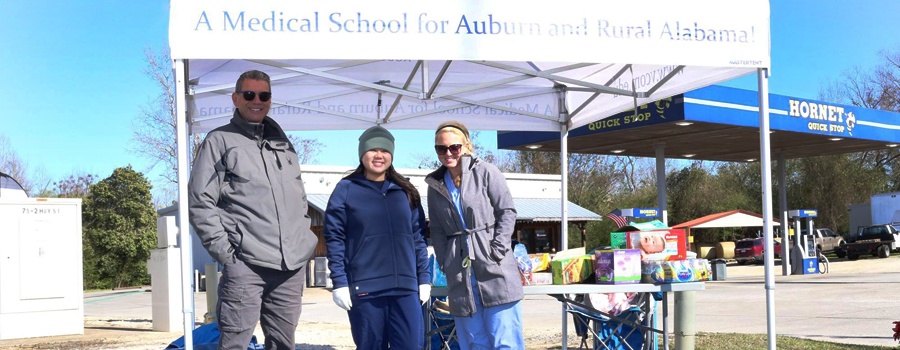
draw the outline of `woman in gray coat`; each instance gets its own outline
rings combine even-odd
[[[525,349],[520,302],[523,298],[522,284],[511,247],[511,241],[516,218],[516,211],[504,176],[495,166],[472,156],[472,146],[467,128],[460,122],[451,121],[440,124],[435,133],[435,149],[442,166],[426,177],[431,238],[438,264],[447,277],[449,306],[455,322],[461,349]]]

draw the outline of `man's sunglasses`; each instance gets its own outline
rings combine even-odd
[[[459,154],[462,147],[462,144],[453,144],[448,146],[440,145],[435,145],[434,148],[437,154],[440,155],[444,155],[449,150],[452,155],[457,155]]]
[[[240,91],[243,97],[246,101],[253,101],[256,96],[257,96],[257,92],[253,91]],[[259,97],[260,102],[266,102],[270,100],[271,96],[271,92],[263,91],[265,92],[260,92],[258,93]]]

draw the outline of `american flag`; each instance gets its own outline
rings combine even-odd
[[[616,209],[611,212],[605,215],[604,216],[612,220],[617,226],[617,228],[621,228],[627,224],[627,221],[625,217],[621,216],[621,211],[617,209]]]

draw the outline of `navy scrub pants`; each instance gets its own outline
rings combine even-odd
[[[404,349],[417,350],[424,348],[424,321],[423,310],[416,292],[407,295],[360,298],[352,297],[352,308],[348,312],[352,335],[358,350]]]

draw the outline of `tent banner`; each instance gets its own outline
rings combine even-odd
[[[436,1],[382,0],[378,1],[188,0],[170,0],[170,38],[171,57],[181,59],[374,59],[475,60],[666,64],[742,68],[764,68],[769,66],[769,6],[766,0],[750,0],[736,3],[713,0],[642,0],[626,1],[566,0],[549,2],[532,0]]]

